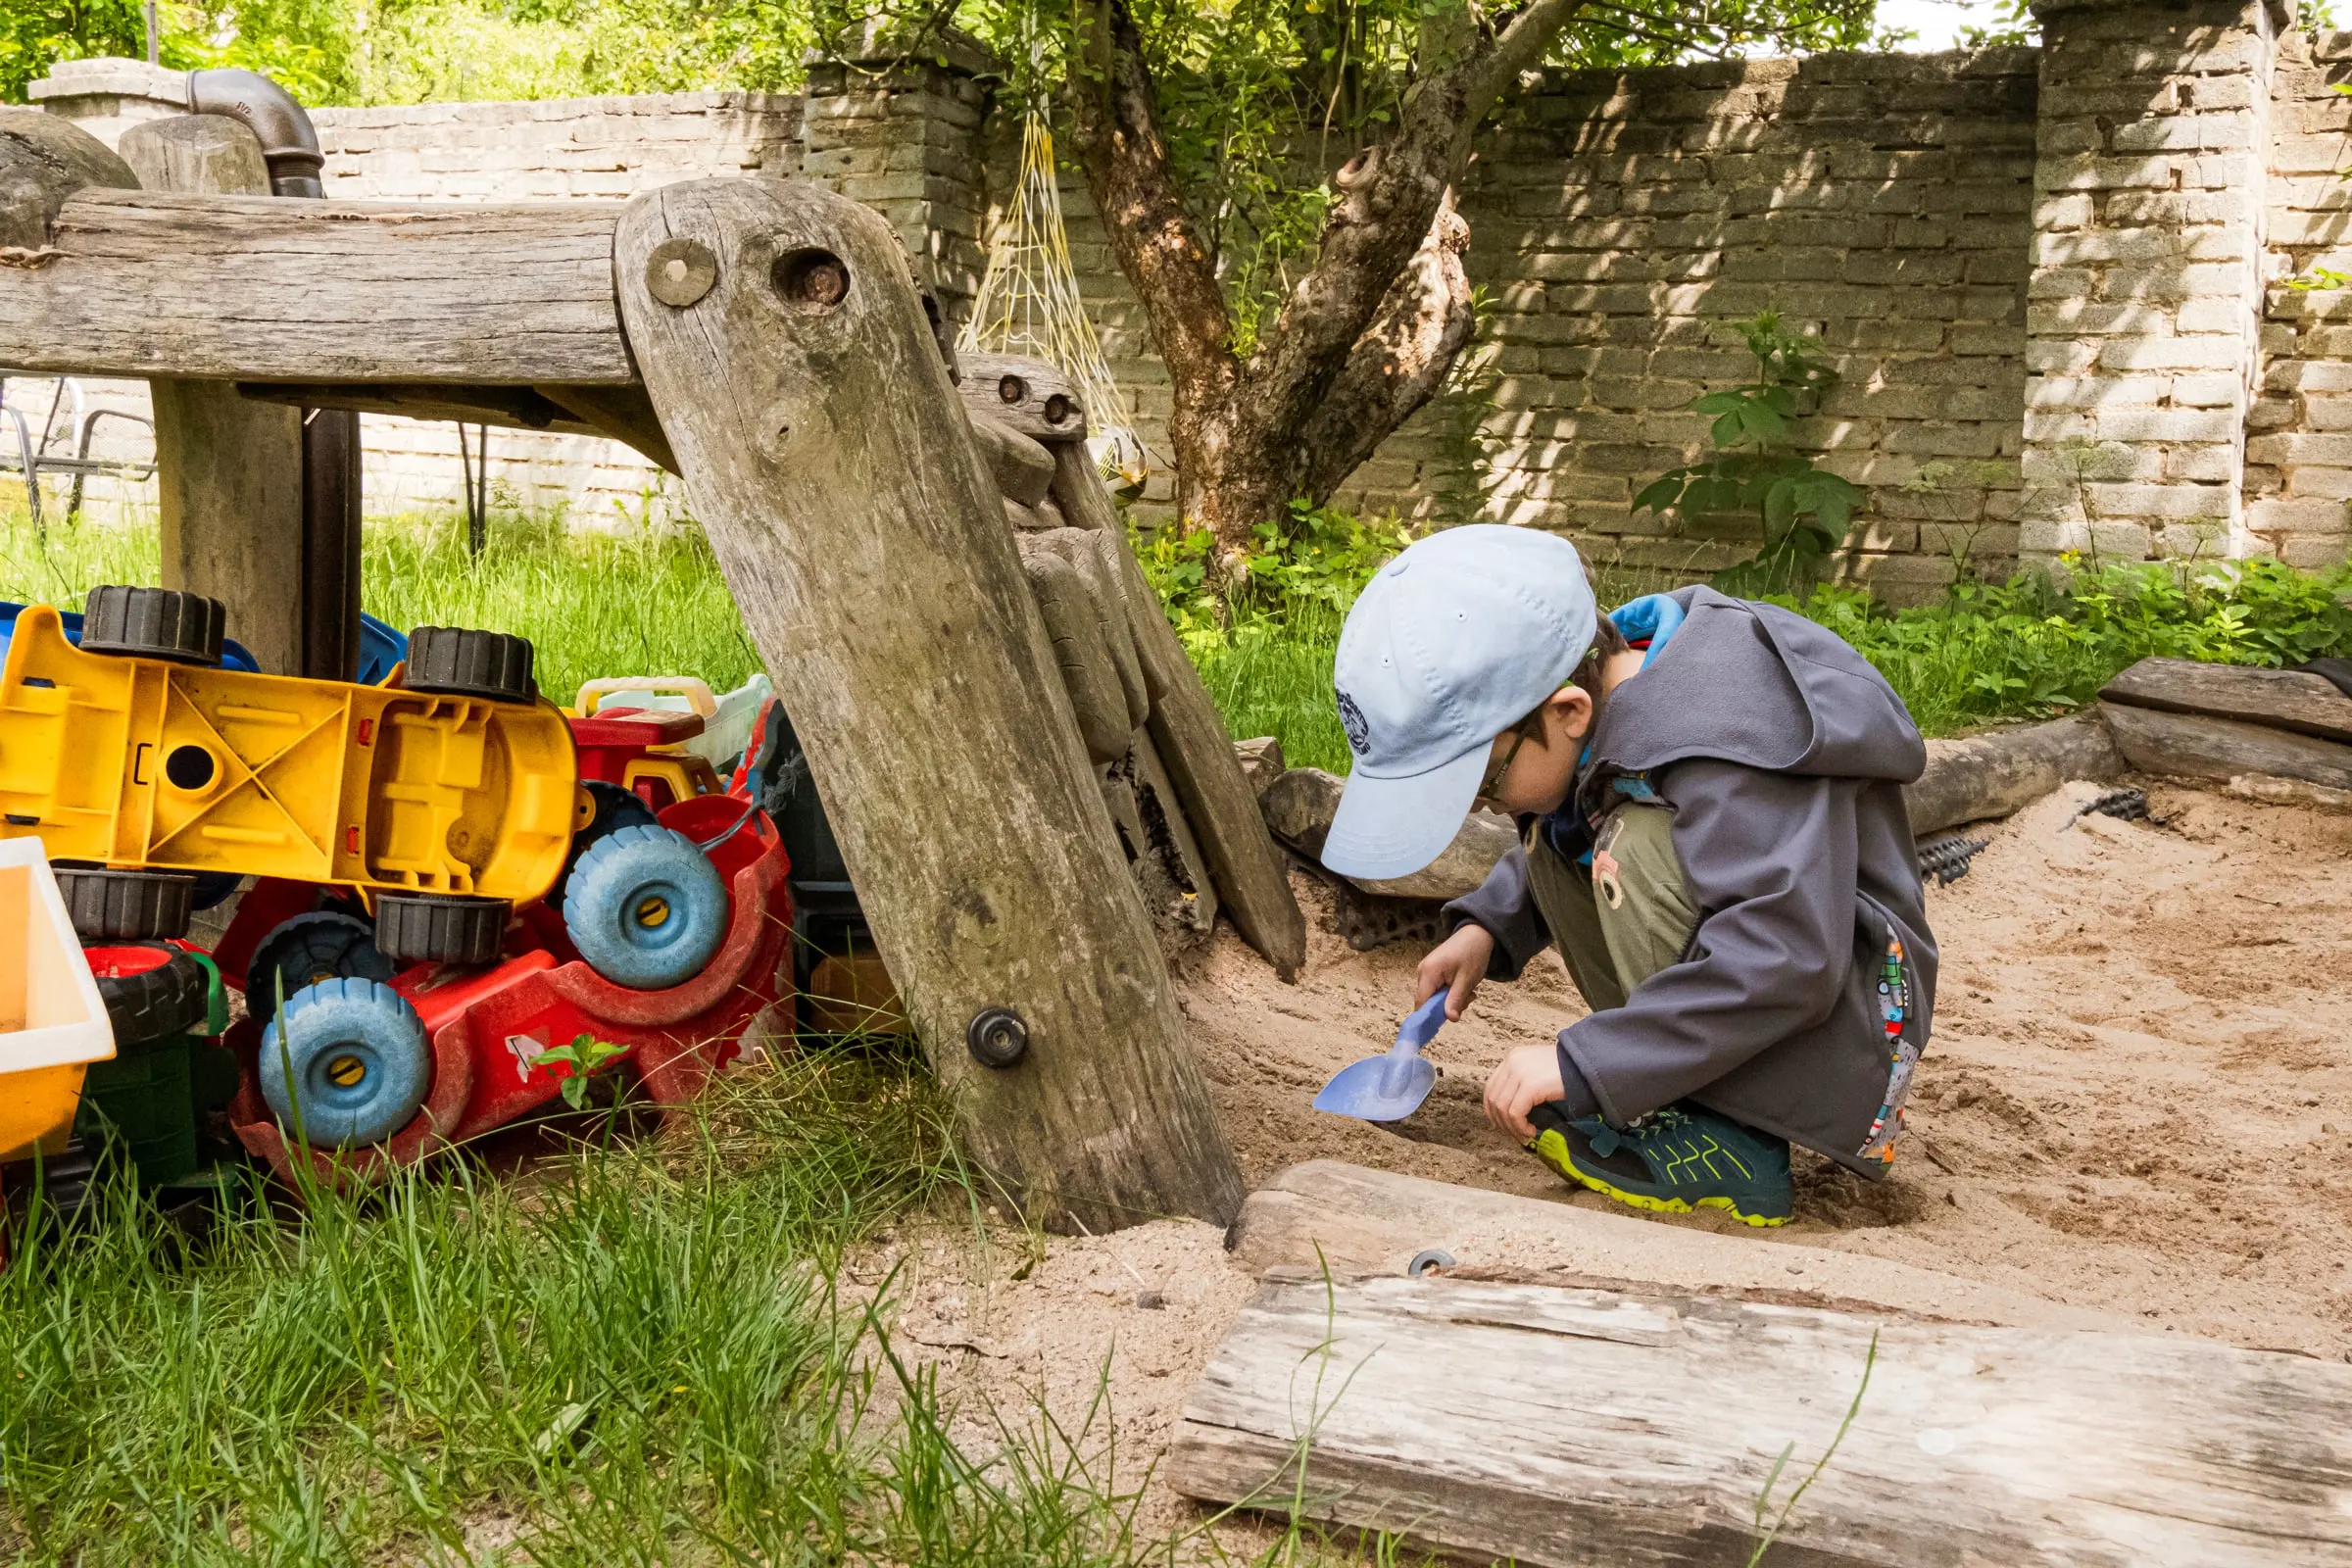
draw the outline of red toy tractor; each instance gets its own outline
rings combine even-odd
[[[676,795],[650,782],[666,774],[652,748],[671,745],[701,726],[695,714],[611,710],[572,721],[585,801],[564,870],[545,900],[516,908],[498,957],[487,965],[395,964],[378,951],[366,912],[313,884],[264,879],[250,888],[216,956],[223,976],[243,986],[248,1011],[226,1037],[242,1073],[228,1115],[242,1145],[285,1176],[303,1159],[323,1179],[340,1171],[365,1179],[509,1123],[558,1097],[571,1074],[625,1066],[657,1103],[680,1104],[701,1095],[711,1072],[733,1057],[753,1016],[776,1001],[792,921],[785,851],[774,825],[753,801],[734,794]],[[680,835],[699,849],[710,874],[640,846],[673,846]],[[651,754],[638,792],[620,784]]]

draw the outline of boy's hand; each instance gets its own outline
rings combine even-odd
[[[1416,968],[1416,1007],[1443,989],[1449,991],[1446,1011],[1447,1022],[1458,1021],[1466,1012],[1478,987],[1486,976],[1495,943],[1492,933],[1474,922],[1467,922],[1432,951]]]
[[[1537,1134],[1527,1114],[1534,1106],[1565,1098],[1556,1046],[1548,1043],[1513,1048],[1490,1076],[1485,1089],[1485,1109],[1491,1124],[1523,1145],[1533,1141]]]

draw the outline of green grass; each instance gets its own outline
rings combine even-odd
[[[868,1316],[832,1289],[844,1247],[954,1184],[939,1108],[916,1078],[837,1054],[794,1060],[724,1090],[690,1136],[593,1138],[517,1175],[446,1160],[361,1199],[315,1191],[301,1218],[252,1203],[192,1250],[177,1243],[168,1223],[118,1197],[103,1223],[63,1243],[39,1236],[0,1277],[0,1557],[58,1564],[458,1562],[559,1564],[895,1561],[1086,1565],[1129,1560],[1128,1501],[1102,1493],[1075,1467],[1069,1447],[1012,1430],[978,1458],[949,1441],[938,1389],[902,1369]],[[483,1547],[488,1526],[518,1539],[514,1550]]]
[[[530,637],[537,648],[539,684],[554,699],[567,704],[583,680],[602,675],[696,675],[718,691],[730,690],[761,666],[700,531],[689,529],[628,534],[566,533],[556,515],[497,517],[482,556],[467,556],[462,516],[409,516],[371,523],[363,531],[363,608],[403,632],[421,624],[450,624],[499,630]],[[38,538],[21,512],[0,514],[0,598],[78,609],[86,587],[106,582],[154,583],[159,570],[156,538],[151,528],[52,527]]]

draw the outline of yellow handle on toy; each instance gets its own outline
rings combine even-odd
[[[594,716],[604,697],[620,692],[675,693],[687,697],[690,710],[708,719],[717,714],[717,702],[707,683],[700,678],[684,676],[660,676],[656,677],[608,677],[589,680],[580,687],[575,706],[580,716]]]

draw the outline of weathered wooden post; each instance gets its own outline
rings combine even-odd
[[[1242,1186],[1184,1034],[1165,967],[1117,850],[1064,693],[1038,673],[1054,667],[1003,514],[889,225],[859,205],[808,183],[718,178],[672,185],[630,202],[613,239],[614,273],[626,334],[698,514],[803,739],[880,947],[936,1070],[958,1100],[966,1148],[1043,1224],[1103,1229],[1165,1213],[1230,1219]]]
[[[252,650],[266,670],[301,673],[305,668],[302,414],[297,409],[246,400],[227,382],[159,378],[151,379],[159,488],[163,586],[205,594],[224,603],[230,633]],[[119,149],[146,190],[267,196],[271,188],[259,138],[246,126],[222,115],[187,115],[141,122],[123,134]]]

